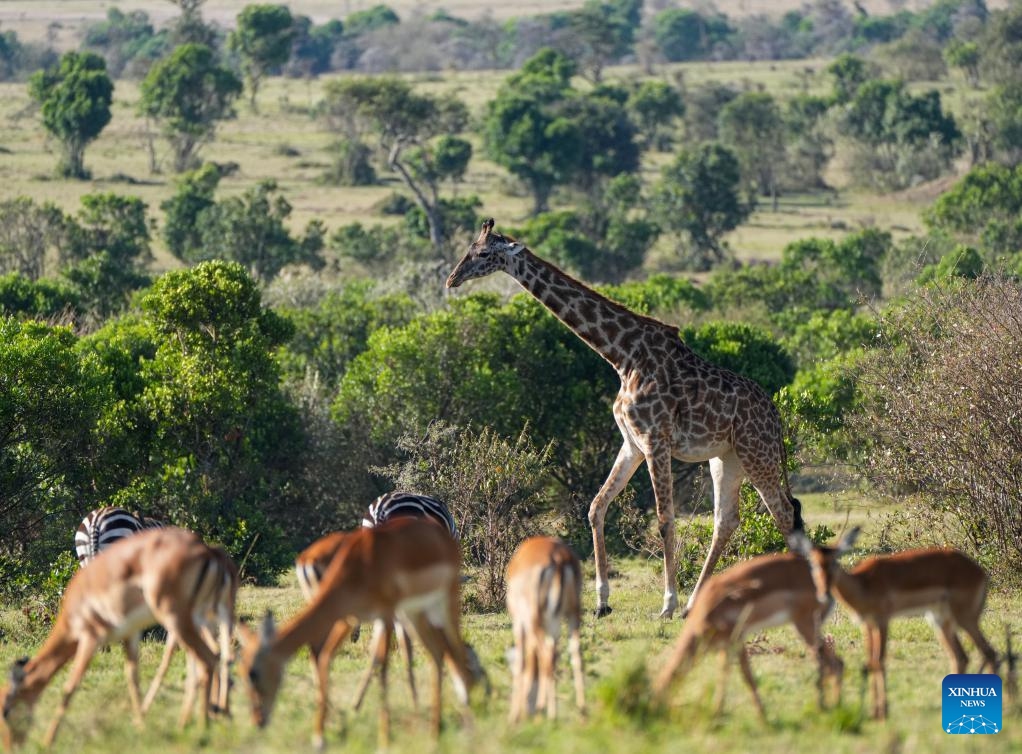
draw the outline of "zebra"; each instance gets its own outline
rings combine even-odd
[[[115,542],[132,535],[144,529],[161,528],[166,525],[161,521],[145,517],[139,514],[134,514],[120,507],[104,507],[92,511],[86,515],[76,530],[74,541],[79,567],[83,567],[101,551]]]
[[[459,535],[455,521],[446,504],[435,498],[425,495],[402,491],[394,491],[380,496],[372,502],[362,520],[362,526],[370,528],[376,526],[396,517],[412,516],[430,519],[445,528],[455,540],[459,540]]]

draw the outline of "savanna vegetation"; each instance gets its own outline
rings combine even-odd
[[[608,365],[506,277],[447,293],[442,281],[486,217],[564,270],[635,310],[675,324],[695,352],[755,380],[774,396],[788,428],[790,473],[818,538],[856,522],[866,524],[868,549],[886,551],[927,543],[962,547],[994,575],[988,631],[998,646],[1021,612],[1012,590],[1022,573],[1022,223],[1022,4],[959,0],[878,7],[819,0],[779,13],[728,13],[706,4],[602,0],[511,18],[371,6],[320,22],[296,4],[247,6],[222,25],[201,0],[175,3],[167,17],[116,7],[49,42],[7,24],[0,32],[0,469],[2,660],[27,652],[47,626],[73,569],[72,532],[85,511],[116,504],[190,528],[227,549],[243,569],[242,613],[294,611],[299,599],[286,574],[296,552],[323,532],[355,526],[370,499],[399,485],[446,499],[464,524],[467,631],[496,678],[505,675],[502,570],[519,539],[534,531],[561,535],[586,559],[592,550],[586,512],[620,443],[610,409],[619,381]],[[843,751],[948,747],[927,691],[909,670],[938,684],[947,667],[927,627],[910,622],[895,632],[890,667],[895,718],[886,728],[862,722],[852,671],[844,706],[823,716],[812,711],[812,669],[794,635],[769,634],[754,662],[774,725],[765,737],[736,687],[723,722],[709,722],[709,681],[692,682],[669,711],[650,708],[642,669],[677,633],[654,619],[658,538],[647,475],[638,472],[607,524],[619,582],[614,615],[585,630],[594,713],[590,722],[512,730],[503,725],[505,678],[471,730],[445,732],[444,748],[659,749],[682,737],[696,747],[746,750],[752,736],[774,751],[813,743]],[[693,584],[709,541],[710,484],[704,467],[676,464],[681,588]],[[119,660],[107,657],[69,720],[95,748],[135,742],[123,716],[87,713],[122,703]],[[278,750],[307,729],[309,682],[293,667],[281,715],[265,739],[245,724],[218,727],[202,741],[226,750]],[[743,493],[744,523],[722,565],[785,546],[751,489]],[[145,738],[188,749],[199,739],[157,715]],[[832,624],[850,669],[862,650],[845,615]],[[371,746],[370,717],[348,717],[347,744]],[[1009,722],[991,745],[1007,751],[1021,739]],[[354,644],[337,671],[350,678],[364,653]]]

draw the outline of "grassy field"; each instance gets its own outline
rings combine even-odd
[[[108,8],[114,6],[125,12],[144,9],[157,27],[179,16],[179,9],[164,0],[4,0],[0,4],[0,22],[6,28],[16,30],[22,39],[41,40],[49,38],[62,50],[75,47],[85,26],[105,18]],[[474,19],[486,16],[501,20],[582,7],[584,0],[524,0],[511,4],[486,0],[388,0],[385,4],[394,9],[402,19],[443,10],[456,17]],[[333,18],[344,18],[354,12],[365,10],[379,4],[378,0],[295,0],[287,3],[293,13],[307,15],[319,24]],[[804,7],[804,0],[717,0],[712,5],[730,17],[735,18],[756,14],[775,15]],[[238,14],[251,0],[216,0],[205,4],[202,10],[204,17],[226,28],[232,28]],[[894,3],[889,0],[861,0],[860,5],[872,14],[891,13],[895,6],[915,10],[931,5],[933,0],[910,0]],[[987,5],[991,10],[1004,7],[1008,0],[988,0]]]
[[[657,752],[665,750],[774,753],[805,752],[1012,752],[1022,747],[1022,717],[1006,708],[1003,733],[967,743],[940,730],[940,685],[949,663],[923,618],[903,619],[893,625],[888,660],[891,718],[886,724],[860,719],[862,645],[859,631],[840,608],[826,625],[846,663],[844,705],[821,714],[815,706],[814,663],[791,627],[777,628],[752,640],[752,661],[769,718],[767,727],[759,723],[737,671],[731,673],[724,716],[714,720],[710,714],[717,677],[715,658],[704,658],[692,675],[677,685],[669,711],[642,719],[622,711],[641,699],[646,686],[641,674],[646,667],[654,671],[680,630],[681,621],[663,622],[655,618],[660,605],[659,563],[633,559],[613,560],[612,614],[599,622],[587,618],[583,631],[589,717],[582,720],[574,710],[566,666],[559,683],[561,719],[555,726],[539,720],[513,729],[506,723],[509,674],[503,654],[512,641],[506,614],[466,615],[464,632],[479,652],[495,686],[492,698],[473,697],[473,723],[467,728],[458,724],[449,683],[445,695],[445,727],[438,750],[482,754],[502,752]],[[289,668],[274,718],[265,731],[255,729],[248,718],[244,694],[235,686],[234,720],[215,722],[206,735],[194,728],[179,733],[175,726],[184,668],[180,655],[144,732],[133,728],[123,679],[121,652],[117,649],[99,654],[69,712],[56,750],[86,753],[130,750],[135,754],[204,750],[223,752],[309,751],[314,693],[308,661],[302,653]],[[878,531],[878,507],[854,498],[810,494],[803,497],[809,524],[826,523],[837,531],[847,522],[865,524],[868,548]],[[394,751],[423,751],[428,729],[424,716],[414,712],[403,676],[403,662],[397,658],[390,672]],[[335,710],[328,726],[327,746],[340,751],[375,751],[378,689],[374,684],[361,713],[343,715]],[[238,605],[242,615],[256,617],[269,607],[285,619],[301,605],[298,589],[287,577],[279,588],[244,588]],[[337,708],[344,708],[366,659],[366,639],[343,650],[334,663],[332,698]],[[1022,602],[1016,593],[992,592],[983,625],[996,647],[1003,648],[1004,625],[1022,626]],[[0,615],[5,640],[0,647],[0,666],[34,650],[41,637],[27,638],[19,614]],[[60,677],[42,697],[27,751],[34,751],[56,702]],[[162,645],[147,642],[143,651],[143,683],[155,669]],[[416,661],[420,689],[428,686],[431,671],[422,665],[421,651]],[[587,611],[595,604],[588,574],[584,594]]]
[[[320,179],[331,162],[334,136],[312,111],[321,99],[325,78],[311,82],[276,78],[268,80],[260,96],[261,112],[254,115],[245,104],[238,104],[238,118],[222,123],[215,141],[202,149],[203,159],[238,164],[238,171],[221,181],[220,196],[238,193],[265,179],[275,179],[294,208],[291,225],[298,231],[311,219],[320,219],[331,229],[350,222],[387,222],[374,207],[393,191],[401,188],[395,177],[384,172],[381,185],[354,188],[324,185]],[[57,145],[40,127],[23,84],[0,83],[0,146],[7,151],[0,162],[0,197],[28,196],[57,203],[67,211],[76,211],[82,194],[109,191],[142,197],[158,222],[163,217],[158,205],[174,192],[174,176],[168,172],[150,174],[145,144],[146,124],[137,114],[138,83],[120,80],[116,85],[113,120],[86,152],[86,165],[94,177],[87,181],[56,180],[52,175],[58,159]],[[884,196],[842,191],[824,195],[783,197],[777,213],[765,205],[727,239],[740,259],[776,260],[784,244],[810,235],[835,237],[868,225],[894,230],[897,235],[920,230],[919,212],[933,197]],[[673,66],[660,72],[664,75],[682,74],[689,87],[709,81],[728,82],[738,87],[764,88],[781,96],[805,89],[820,90],[825,84],[821,73],[826,61],[789,61],[769,64],[701,63]],[[496,217],[499,224],[513,224],[528,215],[529,197],[508,193],[508,173],[482,156],[481,145],[476,138],[476,154],[458,194],[476,193],[484,203],[480,212]],[[417,87],[428,93],[450,92],[460,96],[477,115],[497,91],[507,72],[450,72],[443,75],[410,77]],[[671,154],[650,155],[643,169],[647,180],[653,181]],[[157,271],[175,263],[160,251],[161,241],[156,233]],[[158,140],[158,155],[164,167],[169,165],[166,145]],[[614,77],[639,75],[635,69],[613,70]],[[840,166],[830,178],[841,186]]]

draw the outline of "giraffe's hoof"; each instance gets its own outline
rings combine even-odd
[[[608,615],[612,612],[612,608],[608,605],[601,605],[596,608],[595,615],[598,618],[602,618]]]
[[[670,620],[673,618],[674,608],[672,607],[665,607],[661,612],[659,616],[662,619],[666,620]]]
[[[684,619],[687,618],[690,612],[690,608],[687,604],[680,612],[680,619]]]

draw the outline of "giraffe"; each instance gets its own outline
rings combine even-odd
[[[484,221],[480,234],[446,280],[448,289],[499,270],[507,273],[616,370],[622,383],[613,406],[614,419],[624,440],[608,477],[593,499],[588,515],[593,535],[598,599],[596,613],[599,618],[611,613],[604,528],[607,509],[645,459],[652,483],[663,550],[664,578],[663,618],[671,618],[678,606],[675,571],[672,457],[687,462],[709,461],[714,493],[714,519],[711,545],[700,574],[682,615],[687,615],[702,584],[710,576],[726,544],[739,524],[739,489],[744,478],[750,479],[783,534],[804,529],[799,501],[792,496],[785,471],[785,454],[779,410],[756,382],[701,359],[682,340],[676,327],[635,313],[596,292],[531,252],[524,244],[494,231],[494,219]]]

